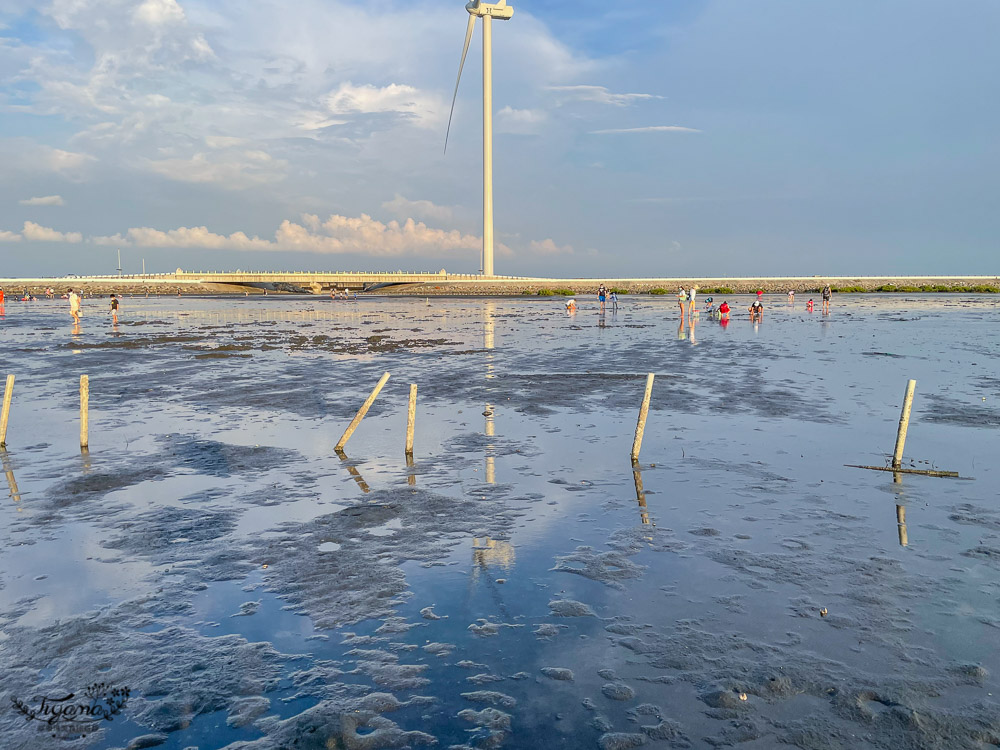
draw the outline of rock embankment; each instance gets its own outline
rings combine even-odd
[[[769,294],[793,291],[797,293],[819,293],[828,282],[836,293],[902,292],[911,293],[955,292],[962,293],[1000,293],[1000,277],[816,277],[810,278],[791,277],[787,278],[751,278],[707,279],[675,278],[647,279],[583,279],[540,281],[499,280],[493,281],[415,284],[380,290],[383,294],[424,296],[443,295],[472,296],[509,296],[526,295],[595,294],[601,283],[620,294],[675,294],[679,287],[697,285],[703,294],[745,294],[761,290]]]

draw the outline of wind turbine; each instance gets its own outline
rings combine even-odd
[[[492,169],[493,156],[492,139],[492,22],[494,18],[501,20],[509,20],[513,14],[513,10],[504,0],[491,4],[475,0],[471,0],[465,7],[470,15],[446,133],[445,152],[447,147],[447,143],[461,76],[477,17],[483,18],[483,177],[484,181],[483,202],[484,225],[483,235],[482,271],[484,276],[493,276],[493,198]]]

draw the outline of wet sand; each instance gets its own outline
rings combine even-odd
[[[680,327],[674,300],[626,296],[618,313],[598,314],[594,300],[569,317],[558,300],[365,299],[350,303],[322,298],[126,299],[116,331],[97,302],[85,301],[82,332],[73,336],[63,301],[8,306],[0,325],[4,370],[18,375],[4,467],[0,560],[0,725],[4,747],[167,748],[639,747],[986,748],[1000,745],[1000,514],[996,457],[1000,452],[1000,310],[994,297],[837,296],[831,317],[769,297],[763,324],[755,327],[741,314],[750,298],[729,299],[737,314],[726,328],[706,318]],[[26,718],[12,703],[82,692],[96,683],[129,688],[126,704],[111,722],[56,727]],[[882,464],[892,449],[906,379],[918,381],[904,465],[960,471],[964,481],[848,469],[844,463]],[[383,371],[393,375],[340,459],[332,446]],[[638,475],[628,459],[646,372],[657,373]],[[78,450],[77,384],[80,373],[90,374],[90,451]],[[419,384],[414,466],[403,453],[408,383]]]

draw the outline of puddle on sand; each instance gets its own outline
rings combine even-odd
[[[1000,354],[997,304],[993,297],[838,296],[829,318],[778,301],[759,327],[737,317],[726,328],[706,318],[680,328],[668,300],[625,298],[617,315],[583,308],[572,317],[548,300],[372,299],[340,304],[317,298],[129,300],[117,337],[94,323],[72,339],[60,304],[43,303],[10,311],[0,325],[0,351],[16,353],[17,389],[3,468],[7,502],[0,509],[0,699],[66,694],[100,681],[132,689],[123,716],[73,746],[100,748],[163,741],[162,747],[419,746],[435,740],[441,747],[855,747],[986,747],[999,745],[1000,515],[995,455],[1000,455],[1000,405],[991,373]],[[957,470],[975,482],[885,475],[843,467],[845,463],[880,464],[893,443],[903,389],[908,378],[919,381],[906,452],[908,466]],[[76,377],[91,372],[91,453],[81,457],[74,442]],[[639,468],[632,470],[628,454],[646,372],[657,373]],[[392,378],[340,458],[332,445],[384,370]],[[5,748],[35,748],[43,735],[12,711],[0,715]],[[419,383],[415,461],[402,456],[408,383]]]

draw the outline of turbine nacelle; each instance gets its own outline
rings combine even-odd
[[[506,0],[502,0],[493,4],[480,2],[482,0],[472,0],[465,6],[470,15],[474,16],[495,18],[499,20],[508,20],[513,16],[514,9],[506,4]]]

